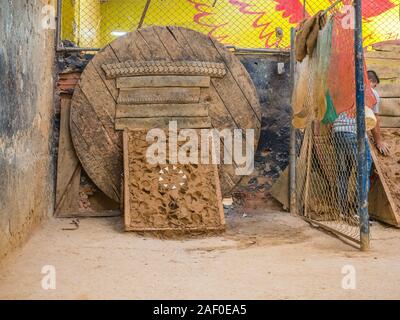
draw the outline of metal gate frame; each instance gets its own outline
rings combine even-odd
[[[370,250],[370,231],[369,220],[367,182],[368,177],[367,168],[366,134],[365,115],[365,110],[364,65],[363,61],[364,57],[362,31],[362,0],[354,0],[355,18],[355,28],[354,32],[355,46],[355,70],[354,68],[356,83],[355,89],[356,97],[357,147],[357,177],[358,201],[357,212],[360,219],[360,240],[358,241],[339,231],[324,224],[306,217],[302,216],[302,218],[311,223],[319,226],[335,234],[343,237],[358,244],[363,252]],[[291,126],[290,141],[289,181],[290,209],[292,214],[298,215],[297,210],[296,170],[297,148],[296,137],[297,129]],[[295,63],[294,44],[296,32],[293,27],[291,30],[291,86],[293,91],[294,81],[294,71]],[[338,1],[333,4],[335,4],[342,1]]]

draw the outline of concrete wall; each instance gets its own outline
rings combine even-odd
[[[54,30],[42,29],[42,20],[44,16],[42,9],[44,5],[53,4],[53,0],[1,0],[0,5],[0,258],[6,254],[9,250],[21,244],[44,217],[51,215],[53,204],[53,165],[51,153],[52,137],[53,92]]]

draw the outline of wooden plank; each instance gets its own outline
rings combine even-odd
[[[376,72],[381,79],[386,79],[399,78],[400,74],[400,60],[392,60],[388,64],[388,60],[372,58],[368,58],[370,59],[366,59],[366,62],[368,70],[372,69]]]
[[[76,156],[69,129],[70,115],[71,99],[65,98],[61,98],[60,123],[60,131],[58,153],[57,173],[56,192],[56,198],[55,211],[56,213],[62,210],[77,210],[77,202],[74,204],[73,199],[69,194],[75,190],[79,189],[79,182],[80,174],[77,174],[78,168],[80,168],[79,160]]]
[[[116,118],[137,118],[160,117],[205,117],[209,116],[209,109],[210,105],[207,103],[200,103],[198,104],[164,104],[142,105],[117,105],[116,112]]]
[[[399,53],[395,52],[385,51],[367,51],[365,55],[366,59],[375,59],[394,60],[400,60],[400,56]]]
[[[381,98],[400,98],[400,78],[396,78],[398,79],[386,80],[382,81],[379,85],[377,89],[378,92]]]
[[[259,123],[261,123],[261,107],[259,98],[255,87],[250,76],[242,63],[238,63],[237,59],[238,58],[228,52],[219,42],[212,38],[211,39],[215,48],[218,52],[221,57],[224,61],[228,69],[232,75],[236,75],[234,77],[236,83],[248,102],[253,112]]]
[[[122,151],[118,147],[122,142],[122,140],[117,142],[110,138],[110,131],[105,129],[105,127],[99,120],[99,115],[83,93],[78,85],[75,90],[74,97],[71,107],[71,117],[70,122],[72,139],[74,143],[74,146],[81,163],[85,164],[84,168],[89,177],[96,185],[102,191],[109,197],[119,203],[119,192],[121,185],[122,163]],[[120,135],[114,129],[113,135]]]
[[[287,167],[281,174],[279,177],[272,186],[270,192],[271,195],[278,201],[283,205],[283,209],[289,211],[290,207],[289,185],[289,168]]]
[[[115,54],[111,46],[109,45],[99,51],[96,57],[96,59],[92,59],[91,61],[98,75],[101,79],[107,88],[107,89],[115,102],[116,101],[118,96],[118,90],[116,87],[116,83],[115,79],[107,79],[101,67],[103,64],[112,63],[117,59]]]
[[[232,74],[229,68],[229,70],[224,78],[212,78],[211,81],[225,105],[229,113],[241,129],[255,129],[255,136],[259,137],[260,122],[259,117],[255,115],[254,110],[257,109],[252,107],[244,94],[240,86],[241,82],[236,80],[237,74]],[[223,59],[217,50],[210,38],[204,39],[204,36],[192,30],[185,30],[184,35],[191,46],[192,50],[196,52],[201,59],[205,61],[210,61],[224,62]],[[242,65],[236,58],[233,58],[237,64]],[[257,93],[253,90],[253,94],[257,97]]]
[[[123,77],[117,78],[117,88],[132,88],[155,87],[210,87],[210,77],[204,76],[179,76],[145,76]]]
[[[130,211],[131,213],[130,204],[130,191],[129,187],[130,183],[130,179],[129,156],[129,135],[127,130],[123,130],[123,165],[124,169],[123,184],[123,192],[124,214],[124,218],[125,226],[130,225]]]
[[[171,58],[170,58],[168,53],[163,45],[160,45],[160,40],[158,36],[154,30],[154,28],[143,28],[145,29],[140,29],[136,31],[138,32],[143,39],[150,51],[151,55],[151,60],[156,61],[171,61]],[[147,60],[149,60],[148,57]]]
[[[385,116],[381,116],[379,117],[380,121],[380,127],[383,128],[400,128],[400,117],[393,117]]]
[[[154,29],[157,34],[159,38],[161,43],[164,47],[173,61],[178,61],[193,60],[194,54],[191,52],[189,47],[184,45],[180,38],[176,36],[170,27],[154,27]]]
[[[380,43],[372,45],[373,49],[378,51],[382,51],[395,52],[400,53],[400,45],[398,41],[397,42],[393,41],[388,41],[385,43]]]
[[[97,192],[91,197],[90,201],[91,205],[90,210],[81,210],[80,205],[81,179],[83,171],[80,163],[76,155],[74,147],[72,143],[70,129],[70,114],[71,98],[61,97],[61,104],[60,127],[60,133],[58,154],[57,175],[56,203],[55,208],[55,216],[64,218],[85,217],[104,217],[120,215],[120,212],[111,211],[112,205],[106,203],[112,201],[101,192]]]
[[[377,172],[379,177],[380,187],[373,184],[370,193],[370,199],[372,203],[371,207],[372,215],[375,219],[388,223],[395,226],[400,226],[400,216],[397,210],[397,206],[392,194],[391,190],[387,184],[383,169],[380,162],[380,157],[377,153],[377,149],[370,145],[371,155]],[[384,128],[381,132],[385,132]],[[398,165],[397,163],[394,165]]]
[[[379,112],[380,116],[400,117],[400,98],[382,98],[381,101],[380,110]]]
[[[95,111],[96,117],[106,132],[108,136],[113,142],[116,149],[120,152],[122,152],[121,143],[122,143],[121,138],[114,130],[115,107],[116,103],[114,98],[108,89],[104,81],[100,77],[96,70],[94,58],[86,67],[82,75],[87,81],[80,81],[79,86],[83,94],[84,94],[91,106]]]
[[[151,54],[150,50],[140,34],[136,32],[132,32],[121,37],[116,41],[111,42],[109,45],[115,53],[117,59],[113,61],[110,61],[110,63],[121,62],[132,59],[136,61],[145,61],[146,59],[151,60]]]
[[[368,199],[369,205],[369,213],[372,218],[390,225],[400,226],[399,222],[396,218],[396,216],[393,211],[393,209],[385,191],[385,188],[379,176],[376,176],[371,185]]]
[[[122,118],[116,119],[116,130],[123,130],[127,129],[132,130],[139,130],[157,128],[168,128],[170,121],[177,121],[177,125],[178,129],[185,129],[194,128],[198,129],[211,127],[211,121],[210,117],[158,117],[154,118]]]
[[[80,183],[81,173],[82,169],[80,164],[78,163],[77,167],[76,167],[72,177],[68,184],[64,193],[61,197],[58,204],[55,208],[55,217],[69,217],[72,212],[79,212],[79,199]]]
[[[171,103],[198,103],[200,99],[200,88],[185,88],[174,87],[170,88],[140,88],[124,89],[120,89],[120,94],[118,98],[118,104],[148,104]]]

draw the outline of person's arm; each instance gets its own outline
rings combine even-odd
[[[372,130],[372,132],[373,136],[376,147],[380,153],[386,156],[390,154],[389,146],[383,140],[381,133],[380,122],[380,118],[378,113],[375,114],[377,121],[376,127]]]

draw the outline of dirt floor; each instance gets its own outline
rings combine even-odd
[[[0,265],[0,298],[9,299],[207,299],[376,299],[400,299],[400,231],[374,223],[372,227],[372,252],[363,253],[328,234],[312,228],[304,221],[287,213],[272,211],[266,212],[253,210],[244,217],[240,212],[227,215],[228,231],[222,236],[184,240],[161,240],[122,232],[122,218],[80,219],[79,230],[62,230],[72,228],[71,219],[53,219],[47,222],[39,229],[25,246],[7,257]],[[43,290],[41,284],[43,275],[41,271],[44,265],[54,265],[56,272],[56,290]],[[343,266],[354,266],[356,273],[356,290],[342,289]]]

